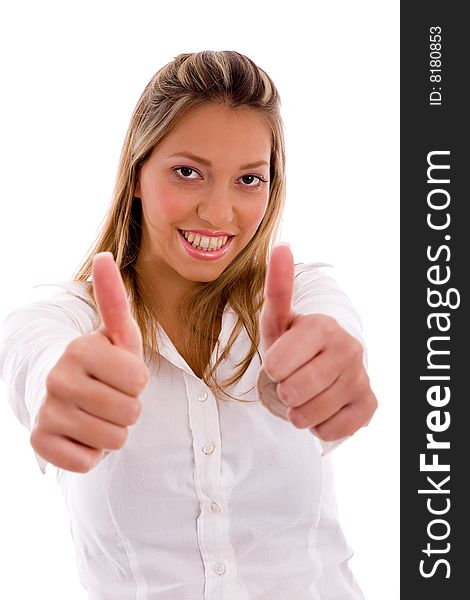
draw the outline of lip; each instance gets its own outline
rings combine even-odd
[[[209,251],[199,250],[193,247],[186,239],[179,228],[178,230],[178,234],[184,249],[191,257],[200,259],[205,260],[216,260],[224,256],[229,250],[233,240],[234,236],[230,237],[227,241],[219,250],[213,251]],[[195,232],[197,230],[189,230]]]

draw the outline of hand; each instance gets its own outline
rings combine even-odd
[[[292,253],[287,246],[280,245],[273,248],[267,274],[265,289],[265,301],[260,317],[260,329],[261,343],[265,352],[263,367],[271,379],[277,382],[277,392],[282,402],[289,407],[287,417],[298,428],[311,428],[323,440],[335,440],[351,435],[361,427],[368,424],[377,407],[377,400],[371,389],[369,379],[364,366],[362,345],[341,327],[333,317],[320,314],[299,315],[291,308],[294,284],[294,265]]]
[[[95,297],[103,323],[97,330],[90,334],[78,337],[69,344],[56,364],[49,373],[46,382],[47,394],[31,434],[30,443],[39,455],[62,469],[83,473],[92,469],[107,453],[106,449],[121,449],[126,442],[128,435],[127,427],[134,424],[140,415],[142,406],[138,396],[149,380],[149,371],[143,359],[142,337],[138,326],[131,314],[122,279],[112,255],[96,254],[93,266],[93,282]]]

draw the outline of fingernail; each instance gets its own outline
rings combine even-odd
[[[279,241],[281,242],[277,242],[274,246],[274,247],[281,246],[286,246],[290,248],[290,243],[285,241]]]
[[[98,258],[102,256],[108,255],[112,257],[110,258],[114,258],[112,252],[106,251],[102,252],[100,252],[95,254],[93,257],[93,262]]]

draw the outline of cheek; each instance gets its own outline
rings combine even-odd
[[[145,200],[146,212],[151,223],[155,226],[171,224],[179,221],[183,218],[189,204],[183,200],[181,193],[170,186],[161,185],[154,189],[151,196],[147,196]]]
[[[252,231],[256,230],[261,222],[265,214],[267,206],[267,200],[262,200],[262,201],[254,203],[246,208],[244,212],[244,219],[246,228]]]

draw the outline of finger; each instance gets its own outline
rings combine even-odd
[[[300,368],[318,357],[326,355],[317,366],[322,368],[335,369],[339,372],[353,363],[362,365],[363,348],[359,341],[340,327],[334,318],[321,314],[296,314],[288,331],[278,338],[266,352],[263,365],[273,380],[280,382],[291,376]]]
[[[303,365],[311,360],[319,353],[325,349],[327,339],[322,327],[322,321],[318,327],[314,315],[306,315],[296,314],[293,319],[288,330],[282,336],[275,340],[266,352],[263,363],[266,370],[273,380],[280,382],[290,376]]]
[[[297,428],[314,428],[319,437],[327,441],[350,435],[370,421],[377,407],[377,399],[367,383],[367,378],[351,393],[351,382],[340,377],[332,386],[315,398],[297,408],[289,408],[287,415],[289,419]]]
[[[138,356],[143,357],[142,340],[140,330],[131,313],[122,277],[111,253],[107,252],[97,253],[93,258],[92,274],[94,293],[105,329],[106,334],[114,344],[123,348]]]
[[[278,244],[272,250],[265,281],[264,296],[265,300],[260,318],[260,332],[265,349],[269,348],[278,337],[287,330],[292,319],[292,302],[294,283],[294,267],[293,256],[289,247],[283,244]]]
[[[348,404],[330,418],[315,427],[315,432],[318,437],[325,441],[330,441],[353,435],[357,431],[362,427],[368,425],[377,407],[375,396],[371,397],[366,404]],[[367,418],[364,417],[367,413]]]
[[[120,426],[129,426],[135,424],[141,412],[142,404],[136,395],[128,395],[105,384],[98,380],[88,377],[79,378],[76,385],[69,384],[69,388],[67,399],[83,411],[98,418]]]
[[[64,470],[83,473],[88,472],[103,456],[103,450],[99,450],[83,445],[64,436],[49,435],[43,434],[39,440],[35,441],[33,446],[38,453],[53,464],[58,466]],[[33,431],[32,437],[35,435]]]
[[[310,360],[285,379],[280,381],[277,387],[277,392],[282,401],[288,406],[296,407],[302,405],[325,391],[337,381],[341,373],[341,367],[340,356],[333,356],[329,353],[321,352],[314,359]]]
[[[76,410],[68,412],[55,413],[54,420],[48,423],[48,433],[63,436],[91,448],[116,450],[122,448],[127,440],[129,432],[127,427],[119,426],[113,423],[99,419],[77,408]]]
[[[94,352],[88,351],[87,344],[83,344],[79,350],[70,348],[72,352],[81,351],[80,363],[87,374],[104,383],[126,394],[133,396],[138,396],[148,382],[150,374],[149,370],[145,364],[139,357],[132,355],[126,350],[118,346],[113,346],[107,338],[99,335],[99,332],[95,332],[90,335],[90,345]],[[103,342],[96,344],[91,338],[96,335]]]
[[[289,420],[298,428],[316,427],[329,419],[347,405],[351,399],[344,381],[340,378],[334,384],[317,396],[298,407],[290,407],[287,414]]]

